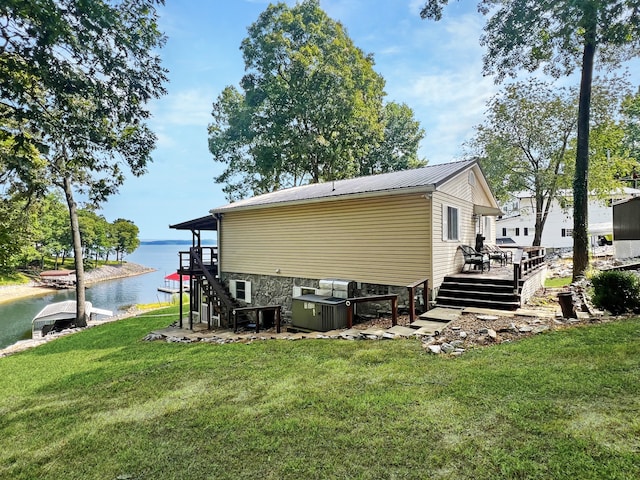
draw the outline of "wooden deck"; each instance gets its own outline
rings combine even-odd
[[[512,310],[519,308],[540,280],[538,273],[544,266],[544,247],[525,247],[516,252],[513,259],[513,263],[503,266],[496,264],[492,265],[490,270],[471,269],[446,276],[440,286],[436,300],[436,306],[455,308],[473,307]]]
[[[481,269],[466,271],[449,275],[447,277],[456,278],[474,278],[486,280],[509,280],[513,281],[514,275],[514,266],[511,264],[504,266],[496,265],[492,265],[490,270],[482,272]]]

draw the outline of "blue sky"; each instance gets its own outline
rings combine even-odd
[[[244,65],[239,46],[249,27],[269,4],[269,0],[168,0],[160,10],[160,26],[168,38],[166,46],[160,51],[164,66],[169,70],[168,94],[150,105],[153,116],[149,123],[159,139],[147,174],[139,178],[130,178],[101,210],[107,219],[128,218],[140,227],[140,239],[190,238],[190,234],[169,229],[168,225],[203,216],[212,208],[226,204],[221,185],[215,184],[213,178],[222,172],[223,165],[214,161],[207,147],[207,131],[213,102],[226,85],[238,85],[244,73]],[[477,2],[451,2],[441,22],[421,20],[418,13],[425,0],[321,0],[321,6],[330,17],[341,22],[356,45],[375,59],[375,69],[386,81],[386,100],[409,104],[426,132],[419,154],[432,164],[448,162],[461,157],[463,143],[472,137],[474,126],[482,122],[487,100],[500,89],[492,80],[481,75],[483,50],[478,43],[485,18],[475,11]]]

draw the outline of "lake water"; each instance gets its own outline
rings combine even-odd
[[[157,271],[137,276],[102,282],[93,285],[86,290],[86,297],[95,307],[111,310],[115,313],[121,308],[136,304],[144,304],[170,300],[170,296],[156,290],[164,284],[164,277],[177,270],[179,261],[178,252],[188,250],[188,245],[142,245],[133,253],[125,258],[126,261],[132,262],[156,269]],[[71,299],[75,300],[75,290],[65,290],[56,293],[22,299],[11,302],[0,304],[0,349],[12,344],[21,339],[30,338],[31,330],[31,319],[47,304]]]

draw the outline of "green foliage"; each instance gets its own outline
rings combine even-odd
[[[113,194],[124,181],[127,167],[136,176],[144,174],[157,138],[145,123],[150,114],[146,104],[165,93],[166,74],[155,51],[166,41],[158,28],[155,6],[163,0],[55,0],[36,0],[29,2],[11,0],[0,3],[0,97],[2,101],[0,108],[0,141],[8,137],[23,151],[26,143],[38,151],[41,162],[31,168],[22,168],[19,163],[13,166],[14,183],[26,185],[23,189],[32,190],[33,179],[38,179],[45,186],[56,186],[64,192],[69,212],[77,282],[76,295],[77,315],[80,326],[86,316],[84,311],[85,299],[82,249],[75,196],[80,191],[96,206]]]
[[[176,308],[103,325],[0,360],[0,477],[10,479],[233,479],[316,479],[320,478],[403,479],[621,479],[640,478],[637,413],[640,408],[640,352],[638,319],[566,330],[474,351],[455,359],[426,355],[417,340],[347,342],[338,340],[267,341],[248,344],[178,344],[140,341],[145,335],[177,319]]]
[[[630,155],[637,160],[633,173],[640,174],[640,90],[633,95],[627,96],[622,105],[622,109],[624,117],[624,140],[626,148],[630,151]]]
[[[489,101],[485,122],[476,128],[476,136],[470,145],[474,155],[479,156],[488,180],[498,198],[506,201],[514,192],[527,191],[535,198],[534,214],[539,213],[536,217],[534,245],[540,244],[551,201],[566,203],[566,189],[570,189],[575,170],[577,91],[573,88],[558,88],[549,83],[534,79],[508,85]],[[623,79],[615,77],[595,81],[592,94],[593,114],[591,120],[591,160],[593,167],[589,172],[590,195],[604,199],[623,186],[620,179],[630,174],[635,163],[624,143],[624,127],[621,120],[622,103],[629,91],[629,84]]]
[[[394,102],[385,104],[383,113],[384,131],[383,140],[373,148],[370,154],[360,160],[361,164],[359,168],[359,175],[365,175],[405,170],[425,166],[427,162],[418,158],[417,153],[420,141],[424,138],[425,133],[418,121],[414,118],[412,109],[405,104],[398,104]]]
[[[633,272],[627,271],[603,271],[592,277],[593,291],[593,301],[595,305],[616,315],[628,312],[640,312],[640,277]]]
[[[596,59],[603,65],[614,67],[636,55],[640,44],[640,19],[637,0],[596,0],[586,1],[564,0],[479,0],[478,10],[489,17],[480,41],[487,49],[484,59],[484,74],[495,74],[498,81],[502,81],[506,76],[516,76],[521,69],[532,72],[540,68],[556,78],[580,70],[581,75],[577,121],[576,158],[573,183],[574,205],[574,256],[573,260],[574,278],[582,275],[588,265],[587,211],[589,186],[588,181],[590,146],[591,93],[596,51],[601,54]],[[428,0],[421,11],[421,18],[441,19],[444,5],[448,5],[448,0]]]
[[[526,191],[531,193],[535,200],[534,211],[536,219],[534,245],[539,245],[551,202],[557,197],[560,189],[568,187],[569,181],[565,174],[568,162],[567,153],[575,131],[576,106],[574,92],[564,89],[554,89],[550,84],[534,79],[508,85],[489,101],[485,122],[477,128],[476,135],[471,145],[475,154],[481,158],[481,164],[489,182],[498,198],[505,199],[515,192]]]
[[[116,252],[120,257],[121,262],[125,254],[129,254],[136,250],[140,244],[139,235],[139,229],[132,221],[120,218],[113,222],[112,233]]]
[[[306,183],[346,178],[373,172],[392,170],[418,164],[417,147],[423,134],[408,107],[396,105],[383,108],[384,80],[373,69],[374,61],[353,44],[341,24],[329,18],[319,5],[319,0],[305,0],[290,8],[284,2],[269,6],[249,28],[241,46],[246,72],[240,83],[240,90],[232,86],[226,87],[213,104],[213,122],[209,127],[209,148],[215,160],[226,165],[226,170],[215,181],[225,184],[224,191],[230,200]],[[397,153],[392,159],[383,156],[396,147]]]

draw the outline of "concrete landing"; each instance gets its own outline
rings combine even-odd
[[[423,320],[429,320],[444,321],[449,322],[457,319],[462,315],[463,310],[440,307],[436,307],[420,315],[419,318]]]
[[[415,328],[414,333],[421,335],[434,335],[441,332],[449,325],[450,321],[438,321],[424,320],[420,319],[413,322],[410,326],[413,328]]]

